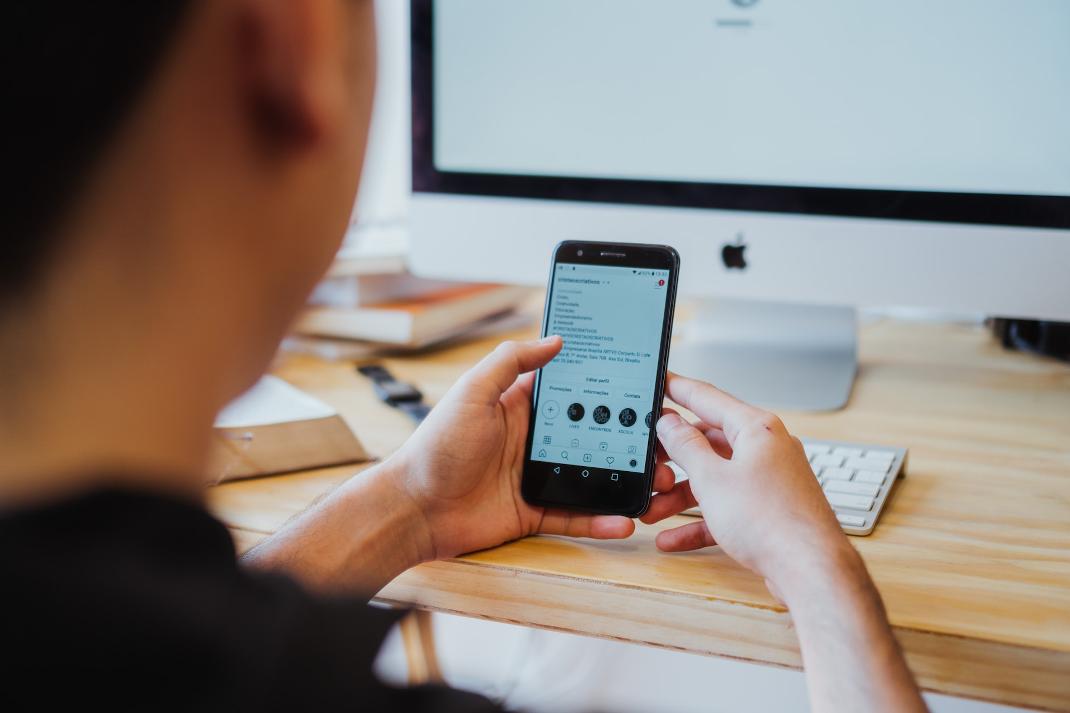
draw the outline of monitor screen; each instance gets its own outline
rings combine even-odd
[[[430,98],[429,169],[440,175],[531,178],[524,186],[536,197],[614,199],[613,192],[592,190],[594,182],[618,181],[637,202],[749,209],[1060,226],[1067,222],[1070,178],[1070,4],[1064,0],[806,0],[434,0],[413,19],[432,18],[425,58]],[[792,189],[789,193],[752,192],[749,188]],[[539,178],[567,179],[549,188]],[[687,189],[673,193],[658,183]]]

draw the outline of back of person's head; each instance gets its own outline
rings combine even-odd
[[[111,0],[72,3],[37,0],[13,3],[5,9],[0,31],[0,64],[4,69],[4,127],[0,134],[8,186],[4,193],[5,207],[0,216],[4,258],[0,261],[0,301],[30,288],[50,253],[56,250],[58,224],[84,181],[95,158],[102,152],[174,41],[193,0],[154,0],[134,3]]]
[[[116,359],[140,347],[142,360],[179,347],[202,356],[226,383],[204,386],[223,399],[255,378],[339,245],[348,223],[362,165],[374,85],[375,54],[373,0],[310,0],[306,2],[264,2],[260,0],[168,0],[61,3],[43,0],[13,3],[4,12],[0,41],[4,73],[3,168],[8,180],[0,225],[0,344],[19,346],[36,338],[36,353],[77,348],[71,325],[90,325]],[[24,359],[6,352],[9,365]]]

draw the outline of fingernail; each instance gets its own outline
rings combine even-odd
[[[672,413],[666,413],[657,421],[656,428],[657,431],[662,432],[678,424],[682,419],[678,414]]]
[[[548,344],[553,342],[558,339],[560,339],[559,335],[549,335],[539,340],[539,344]]]

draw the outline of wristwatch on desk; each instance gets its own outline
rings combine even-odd
[[[357,371],[371,380],[376,395],[385,403],[407,414],[417,422],[421,421],[430,413],[431,407],[423,402],[423,395],[416,387],[411,384],[397,380],[386,368],[378,365],[357,366]]]

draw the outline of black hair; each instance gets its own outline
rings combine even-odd
[[[4,8],[0,36],[0,89],[3,99],[3,117],[0,121],[0,170],[5,175],[4,206],[0,214],[0,305],[33,286],[51,255],[58,251],[56,229],[97,160],[143,91],[177,35],[192,0],[92,1],[14,0]]]

